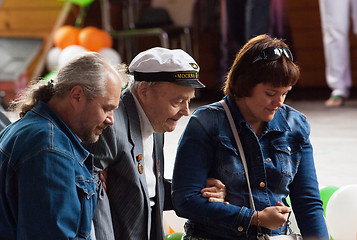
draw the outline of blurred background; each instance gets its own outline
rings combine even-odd
[[[55,77],[57,69],[66,61],[82,51],[98,51],[114,63],[129,63],[137,53],[152,47],[159,46],[170,48],[181,48],[188,52],[200,65],[200,79],[207,87],[198,91],[191,107],[192,111],[201,105],[210,103],[222,97],[221,86],[237,52],[247,40],[247,20],[249,15],[251,23],[259,23],[266,26],[263,32],[279,38],[283,38],[292,50],[295,62],[301,67],[301,77],[298,83],[288,95],[286,103],[304,113],[311,124],[311,140],[313,144],[317,173],[321,188],[330,187],[340,188],[357,183],[357,39],[350,26],[349,40],[350,61],[352,77],[352,85],[349,98],[343,107],[327,108],[323,102],[329,98],[331,91],[327,85],[325,75],[325,62],[319,0],[260,0],[259,4],[269,3],[263,13],[255,13],[248,15],[246,10],[249,0],[67,0],[0,0],[0,108],[11,121],[15,121],[17,116],[6,111],[9,103],[32,81],[47,81]],[[165,177],[171,178],[177,144],[189,118],[184,116],[174,132],[165,134]],[[182,232],[184,219],[177,218],[172,211],[166,213],[166,232]],[[354,200],[357,196],[357,191],[349,190]],[[269,20],[259,20],[263,15]],[[339,222],[356,222],[352,220]],[[356,200],[354,206],[357,212]]]
[[[53,49],[58,47],[62,50],[71,45],[77,46],[67,51],[67,56],[80,51],[78,42],[69,40],[81,30],[88,27],[93,27],[110,35],[112,42],[105,47],[113,49],[108,55],[111,59],[129,64],[132,59],[138,52],[154,46],[162,46],[172,48],[182,48],[192,55],[201,66],[200,79],[207,87],[196,94],[201,99],[206,100],[217,99],[221,97],[220,89],[225,75],[239,47],[246,41],[244,37],[246,0],[73,0],[69,1],[49,0],[2,0],[0,5],[0,90],[4,106],[32,80],[36,81],[54,71],[58,65],[59,51]],[[302,71],[301,80],[288,97],[295,99],[328,99],[330,92],[325,79],[325,66],[319,6],[319,0],[270,0],[270,17],[268,34],[285,39],[294,53],[295,60],[300,66]],[[351,94],[352,99],[356,97],[357,75],[357,39],[351,32],[350,41],[351,64],[353,83]],[[99,51],[103,40],[99,35],[87,30],[83,35],[94,46],[94,50]],[[78,31],[67,30],[59,33],[59,29],[64,26],[74,26]],[[55,39],[61,43],[55,45]]]

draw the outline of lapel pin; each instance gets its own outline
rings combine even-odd
[[[138,165],[138,170],[140,174],[143,174],[143,166],[140,162]]]

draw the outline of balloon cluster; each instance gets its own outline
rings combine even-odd
[[[334,240],[357,240],[357,222],[355,218],[357,214],[357,184],[352,185],[348,185],[340,188],[331,189],[329,193],[332,193],[331,196],[326,203],[326,221],[329,232],[331,236]],[[336,190],[333,192],[331,191]]]
[[[357,220],[355,219],[357,214],[357,184],[354,184],[341,187],[331,186],[322,187],[320,190],[320,194],[323,205],[324,214],[329,234],[331,240],[357,240]],[[170,229],[169,233],[165,237],[166,240],[172,239],[173,240],[178,240],[182,238],[183,233],[179,233],[175,232],[169,227]],[[291,227],[294,232],[300,232],[293,211],[290,217]],[[289,196],[287,199],[288,204],[291,205]]]
[[[327,186],[320,189],[320,195],[323,202],[324,215],[330,236],[331,240],[357,240],[357,221],[354,219],[357,214],[357,184],[354,185],[348,185],[340,188],[335,186]],[[295,232],[299,232],[293,212],[290,218],[292,228]]]
[[[118,64],[121,63],[121,58],[118,52],[112,48],[113,43],[112,38],[108,33],[98,28],[91,26],[86,27],[82,28],[77,28],[73,26],[69,25],[64,25],[55,31],[53,40],[54,46],[49,52],[47,56],[46,63],[47,68],[50,73],[53,77],[53,72],[77,55],[87,51],[92,51],[97,52],[101,54],[109,61],[114,64]]]

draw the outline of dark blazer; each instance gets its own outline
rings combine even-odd
[[[5,127],[11,123],[10,121],[5,114],[5,113],[2,112],[1,110],[2,110],[0,106],[0,131],[4,129]]]
[[[154,163],[156,179],[157,180],[155,205],[151,210],[145,175],[138,170],[138,156],[143,154],[142,138],[141,131],[140,122],[135,102],[131,92],[125,89],[122,94],[119,108],[114,111],[115,124],[107,128],[103,133],[97,143],[88,148],[95,156],[95,163],[97,167],[103,169],[109,166],[107,182],[107,194],[109,199],[114,230],[115,239],[121,239],[125,240],[134,239],[141,240],[146,239],[159,240],[164,239],[162,223],[162,215],[164,208],[164,204],[166,204],[165,209],[172,209],[171,196],[171,182],[164,179],[164,156],[163,152],[164,138],[163,134],[154,133]]]

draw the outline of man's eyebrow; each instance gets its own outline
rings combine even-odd
[[[110,108],[114,109],[118,108],[119,105],[113,104],[104,104],[103,107],[106,108]]]

